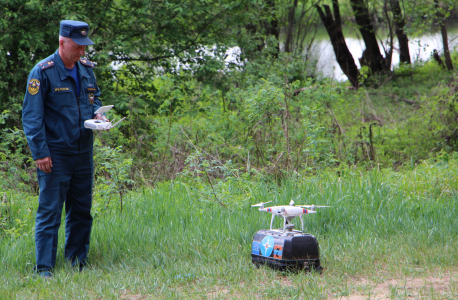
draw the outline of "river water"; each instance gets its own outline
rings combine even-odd
[[[307,56],[309,60],[316,64],[316,68],[315,75],[333,78],[339,81],[344,81],[348,79],[341,69],[335,58],[333,48],[328,36],[326,36],[314,42]],[[441,55],[443,50],[442,38],[439,31],[434,33],[426,33],[418,37],[409,37],[409,49],[412,63],[424,61],[431,59],[432,52],[435,48]],[[359,60],[365,47],[364,40],[355,38],[346,38],[345,40],[350,51],[358,68],[360,68]],[[447,26],[449,45],[450,51],[458,52],[458,20],[452,22],[448,22]],[[243,65],[243,61],[240,61],[241,49],[236,46],[229,49],[226,53],[225,63],[234,63],[238,65]],[[399,46],[395,37],[394,44],[395,50],[392,57],[392,69],[399,64]],[[111,65],[114,70],[118,69],[125,63],[121,62],[113,62]],[[203,47],[199,51],[203,51],[208,55],[213,56],[211,48]],[[178,63],[177,69],[183,68],[187,68],[187,66]],[[382,45],[379,44],[380,52],[385,56]],[[282,41],[279,48],[283,47]],[[303,56],[307,55],[304,51]]]
[[[343,73],[339,65],[336,60],[332,45],[329,39],[317,41],[312,47],[308,56],[311,57],[312,61],[316,61],[316,68],[317,73],[325,77],[331,77],[339,81],[344,81],[348,79]],[[428,33],[416,38],[409,38],[409,49],[412,63],[416,61],[425,61],[431,59],[432,52],[435,48],[441,55],[443,50],[442,38],[440,32]],[[358,68],[360,68],[359,60],[365,47],[363,40],[354,38],[345,38],[347,45],[353,57]],[[448,27],[448,33],[449,47],[450,51],[458,51],[458,26]],[[400,49],[396,38],[394,44],[395,50],[392,57],[392,68],[399,64],[399,52],[395,49]],[[382,55],[385,56],[381,45],[379,45]]]

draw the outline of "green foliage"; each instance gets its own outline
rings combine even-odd
[[[370,78],[371,72],[370,68],[368,66],[364,66],[359,70],[360,74],[359,82],[362,84],[364,84]]]
[[[23,97],[26,90],[28,73],[37,62],[51,54],[57,49],[58,43],[58,33],[56,33],[61,15],[56,13],[55,9],[61,5],[57,6],[48,1],[8,0],[1,2],[0,17],[0,111],[8,110],[13,117],[8,119],[6,124],[0,126],[0,128],[21,128],[20,117]],[[68,1],[62,1],[63,6],[68,5]],[[39,19],[35,16],[41,16]]]
[[[402,135],[402,139],[396,139],[398,152],[406,150],[407,154],[413,156],[415,160],[422,157],[427,157],[429,152],[435,152],[441,149],[449,152],[458,150],[457,145],[457,141],[458,135],[456,131],[458,116],[458,109],[456,101],[458,86],[453,83],[445,87],[440,85],[432,89],[429,98],[424,97],[420,98],[421,106],[409,120],[405,124],[403,129],[407,133]],[[393,136],[396,132],[391,132],[387,136]],[[390,144],[386,146],[393,148],[394,144]]]
[[[429,32],[432,30],[439,31],[439,25],[443,23],[445,19],[449,17],[452,10],[457,7],[457,0],[427,0],[417,3],[414,1],[406,1],[405,10],[406,10],[405,14],[411,16],[410,21],[406,29],[407,34],[415,36],[421,35],[422,33]],[[434,5],[437,1],[438,6]]]
[[[133,185],[128,180],[152,186],[161,181],[175,178],[189,167],[189,161],[198,151],[208,162],[220,162],[208,168],[230,165],[244,174],[254,171],[262,178],[272,177],[278,179],[297,173],[315,174],[331,167],[341,173],[350,168],[396,167],[402,164],[427,158],[440,150],[456,151],[456,131],[455,84],[451,84],[451,73],[444,72],[431,62],[418,62],[396,68],[390,77],[377,75],[362,79],[365,86],[357,91],[347,90],[346,84],[316,78],[313,63],[296,50],[289,53],[278,52],[279,41],[275,34],[275,24],[283,26],[292,4],[269,1],[104,1],[97,3],[86,1],[60,1],[56,5],[40,1],[5,1],[1,12],[0,65],[1,96],[0,140],[2,144],[0,170],[8,174],[0,179],[0,185],[35,192],[34,166],[21,131],[20,110],[28,72],[35,63],[52,53],[57,45],[57,30],[60,19],[79,19],[89,22],[95,46],[88,48],[88,57],[98,62],[96,73],[105,104],[114,104],[116,109],[111,119],[128,116],[123,123],[108,134],[97,132],[104,163],[111,154],[130,176],[109,174],[114,166],[98,165],[105,174],[105,182],[97,181],[97,186],[116,184],[121,186],[122,194]],[[300,1],[294,16],[296,25],[303,13],[313,11],[311,1]],[[420,15],[426,4],[415,7],[407,0],[404,14]],[[225,63],[226,50],[241,49],[236,63]],[[375,1],[367,1],[372,14],[380,14],[381,5]],[[344,19],[352,15],[347,0],[341,5]],[[106,187],[103,198],[110,198],[113,189]],[[314,18],[300,20],[312,26]],[[447,11],[448,5],[441,1],[439,6]],[[218,178],[236,178],[223,173]],[[121,180],[115,184],[112,177]],[[36,15],[45,16],[37,20]],[[130,165],[123,165],[131,159]]]
[[[0,240],[7,239],[30,238],[32,236],[30,228],[34,221],[35,215],[32,211],[36,211],[37,197],[35,196],[31,196],[30,193],[22,192],[17,189],[13,191],[8,188],[0,186]]]
[[[34,175],[36,169],[28,151],[27,141],[22,130],[15,127],[11,129],[8,128],[0,129],[0,172],[3,174],[0,177],[0,191],[14,190],[19,191],[35,192],[37,187],[37,182]],[[4,124],[15,115],[5,109],[0,116],[0,124]]]
[[[105,99],[112,99],[119,102],[121,111],[126,111],[122,104],[126,105],[133,99],[124,93],[117,93],[117,88],[127,78],[135,82],[135,89],[141,93],[149,90],[149,82],[155,74],[178,72],[179,66],[186,66],[186,70],[202,78],[214,76],[216,69],[221,70],[220,65],[214,65],[222,61],[226,51],[233,44],[234,36],[238,34],[237,30],[226,30],[233,25],[238,28],[240,22],[245,14],[255,14],[259,5],[258,1],[197,1],[186,1],[176,0],[163,2],[159,1],[107,1],[95,2],[86,0],[50,2],[43,0],[34,1],[24,0],[2,0],[0,15],[0,111],[9,110],[15,117],[9,120],[8,127],[20,127],[20,113],[22,100],[27,84],[27,76],[34,65],[54,52],[58,46],[59,21],[65,19],[82,20],[90,24],[91,38],[96,44],[92,47],[88,47],[88,57],[99,63],[96,71],[99,84],[103,91]],[[111,67],[123,65],[119,72]]]
[[[367,145],[372,144],[376,153],[376,161],[384,166],[397,166],[412,161],[417,162],[433,155],[442,149],[446,151],[456,151],[455,129],[456,125],[456,83],[451,80],[453,74],[442,71],[438,65],[433,62],[417,62],[411,65],[404,65],[395,69],[392,80],[374,78],[380,86],[378,89],[363,88],[356,93],[352,92],[347,94],[353,98],[354,103],[338,108],[336,112],[348,129],[348,136],[354,138],[360,136]],[[372,127],[372,143],[369,139],[369,126],[375,123]],[[352,111],[350,121],[348,117],[348,111]]]
[[[29,237],[28,230],[29,232],[29,227],[27,220],[15,219],[10,223],[12,224],[7,224],[2,220],[1,224],[0,222],[0,227],[3,227],[3,233],[1,234],[5,234],[13,239],[22,236]],[[10,227],[8,229],[4,228],[6,227]]]
[[[316,76],[315,71],[312,63],[304,59],[301,55],[288,53],[279,53],[278,58],[274,56],[270,56],[257,60],[247,61],[243,68],[243,72],[233,74],[234,80],[236,85],[241,87],[259,84],[260,79],[265,79],[277,85],[292,83],[297,81],[302,82],[311,77]]]
[[[238,170],[245,170],[249,159],[251,168],[266,176],[282,177],[286,174],[303,171],[314,173],[318,170],[337,167],[338,172],[346,172],[346,168],[360,167],[366,168],[399,166],[411,160],[417,162],[442,149],[453,152],[456,147],[454,131],[455,109],[454,103],[455,85],[449,84],[450,74],[444,72],[433,62],[419,62],[397,68],[391,79],[381,76],[373,76],[367,86],[356,91],[348,90],[345,85],[330,81],[313,79],[290,82],[284,76],[302,64],[303,60],[286,55],[276,59],[266,59],[257,64],[247,63],[245,71],[230,75],[233,85],[226,91],[218,90],[187,76],[168,75],[157,77],[152,81],[148,101],[156,104],[156,110],[144,105],[137,110],[138,102],[131,102],[129,119],[116,134],[104,135],[103,140],[112,146],[121,145],[135,157],[136,163],[133,169],[133,177],[150,185],[167,178],[173,178],[185,168],[188,158],[193,156],[196,150],[216,159],[223,165],[230,161]],[[259,74],[270,74],[265,80]],[[426,132],[427,139],[418,139],[418,135],[425,136]],[[379,86],[375,90],[371,85]]]
[[[282,110],[282,106],[285,97],[283,89],[277,87],[265,80],[262,80],[257,86],[248,88],[248,90],[243,94],[238,97],[244,97],[245,107],[246,107],[245,112],[249,121],[251,126],[253,126],[257,123],[262,121],[265,118],[275,118],[275,116],[280,114]]]
[[[185,186],[188,191],[191,189],[198,192],[200,200],[204,202],[209,202],[214,201],[223,207],[230,209],[243,207],[252,196],[251,191],[253,184],[253,180],[258,177],[256,170],[251,169],[249,160],[246,172],[237,168],[230,160],[224,163],[216,159],[212,159],[199,150],[188,156],[185,162],[185,166],[178,179],[181,184]]]
[[[256,1],[186,1],[177,0],[165,2],[143,1],[122,1],[116,2],[108,1],[103,9],[97,17],[91,11],[87,14],[93,26],[93,38],[96,45],[90,56],[99,63],[100,67],[97,72],[99,83],[106,99],[112,99],[123,113],[131,101],[137,101],[155,111],[162,104],[151,97],[152,82],[156,75],[189,73],[203,81],[212,82],[222,68],[226,51],[232,45],[237,32],[228,30],[237,21],[242,15],[251,13],[250,7],[257,6]],[[116,71],[109,65],[113,63],[123,65]]]
[[[94,147],[94,160],[95,176],[94,187],[95,189],[93,203],[93,213],[96,215],[102,211],[107,209],[114,210],[116,203],[113,198],[119,198],[120,204],[120,210],[122,213],[123,197],[133,186],[134,182],[131,178],[132,158],[127,158],[125,154],[122,153],[122,147],[111,148],[108,146],[102,147],[99,140],[97,140]]]

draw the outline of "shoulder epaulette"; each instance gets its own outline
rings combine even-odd
[[[54,62],[51,60],[47,61],[46,61],[42,63],[41,63],[38,65],[41,70],[44,70],[53,66],[54,66]]]
[[[88,66],[92,68],[93,68],[95,67],[95,63],[86,59],[80,59],[80,63],[86,66]]]

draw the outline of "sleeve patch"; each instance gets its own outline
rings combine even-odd
[[[44,70],[53,66],[54,66],[54,62],[52,60],[50,61],[44,62],[39,64],[40,69],[43,70]]]
[[[39,92],[40,84],[39,80],[35,79],[31,79],[28,84],[28,91],[31,95],[35,95]]]
[[[80,63],[86,66],[88,66],[92,68],[96,67],[95,66],[95,63],[91,61],[84,59],[80,59]]]

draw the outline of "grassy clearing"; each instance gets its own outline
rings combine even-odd
[[[244,201],[227,209],[205,196],[195,187],[179,182],[158,185],[155,189],[144,189],[130,194],[124,202],[122,215],[118,205],[110,206],[111,210],[97,213],[94,223],[90,256],[92,266],[80,274],[63,261],[63,229],[54,279],[45,282],[31,274],[34,260],[33,220],[36,198],[25,199],[11,193],[9,203],[1,208],[14,218],[6,224],[1,236],[0,257],[3,268],[0,278],[0,299],[76,299],[103,299],[184,298],[255,298],[262,297],[281,298],[285,297],[314,299],[344,297],[357,293],[369,295],[376,284],[383,284],[387,279],[424,276],[455,271],[458,260],[458,204],[456,175],[458,170],[458,160],[427,162],[415,168],[399,173],[384,170],[350,174],[340,177],[324,175],[312,178],[297,177],[286,180],[280,186],[263,183],[245,183],[246,189],[233,188],[232,193]],[[251,239],[257,229],[269,227],[270,216],[249,207],[252,203],[274,200],[272,204],[285,204],[292,198],[298,203],[333,206],[305,219],[306,229],[318,237],[324,269],[323,275],[312,273],[282,273],[252,267],[250,260]],[[406,298],[402,285],[391,287],[390,297]],[[458,289],[452,281],[444,296],[451,299],[457,297]],[[428,297],[432,289],[423,290],[422,295]],[[355,278],[365,278],[360,284],[355,284]]]

